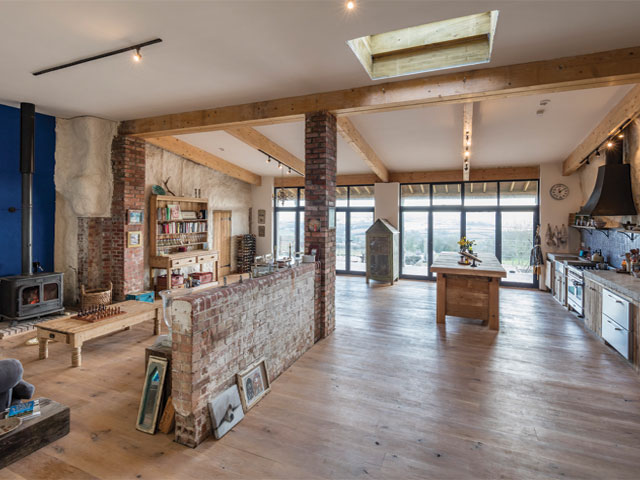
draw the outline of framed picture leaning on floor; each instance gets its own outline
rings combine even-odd
[[[243,409],[246,412],[254,406],[265,395],[270,391],[270,385],[265,360],[261,359],[253,364],[242,372],[237,374],[236,377]]]

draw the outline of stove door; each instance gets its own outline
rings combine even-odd
[[[567,300],[570,306],[580,314],[582,314],[583,308],[583,295],[584,281],[580,278],[571,272],[570,272],[567,279]]]

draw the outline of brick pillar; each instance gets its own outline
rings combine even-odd
[[[145,204],[144,196],[145,178],[145,159],[146,141],[130,137],[116,136],[112,144],[112,169],[114,181],[109,232],[104,232],[107,244],[103,246],[103,265],[109,262],[111,267],[110,276],[114,286],[114,298],[122,301],[127,293],[143,290],[144,285],[144,246],[127,248],[127,231],[144,231],[143,225],[127,225],[127,211],[131,209],[144,210]]]
[[[316,248],[319,265],[316,289],[316,340],[328,336],[335,328],[335,317],[336,235],[335,226],[329,229],[329,213],[332,208],[335,215],[336,193],[336,159],[337,155],[336,138],[336,118],[329,112],[316,112],[305,115],[305,252],[309,254]]]

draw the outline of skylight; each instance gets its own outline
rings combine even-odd
[[[486,63],[490,61],[498,15],[498,10],[451,19],[353,39],[347,42],[371,78],[375,80],[465,66]]]

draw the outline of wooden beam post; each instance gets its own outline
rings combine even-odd
[[[563,163],[563,175],[567,176],[578,170],[587,156],[596,149],[626,121],[634,118],[640,115],[640,85],[636,85],[602,120],[572,152]]]
[[[126,121],[120,127],[120,134],[138,136],[145,138],[225,129],[231,126],[254,126],[303,119],[306,113],[317,111],[329,111],[336,115],[389,110],[445,103],[462,103],[515,96],[530,95],[634,83],[640,82],[640,46],[622,49],[522,64],[451,73],[322,93],[166,115]]]
[[[355,152],[359,154],[370,169],[377,175],[381,182],[388,182],[389,172],[380,158],[356,128],[348,117],[342,116],[337,119],[337,128],[342,137],[348,142]]]
[[[462,147],[463,167],[463,181],[469,181],[470,175],[471,138],[472,134],[473,110],[475,103],[471,102],[469,103],[465,103],[463,107],[463,143]]]
[[[253,185],[261,186],[261,176],[249,171],[179,139],[171,136],[146,139],[146,142],[199,164],[210,168],[237,179]]]
[[[225,129],[225,132],[231,135],[254,148],[262,151],[279,161],[284,165],[292,169],[301,175],[305,174],[305,166],[304,162],[270,139],[253,128],[249,127],[235,127]]]

